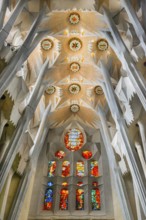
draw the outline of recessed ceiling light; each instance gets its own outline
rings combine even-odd
[[[74,12],[75,13],[71,13],[69,16],[69,22],[74,25],[78,24],[80,20],[80,15],[79,14]]]
[[[108,43],[105,39],[101,39],[97,41],[97,46],[98,50],[102,51],[106,51],[108,48]]]
[[[76,63],[78,62],[74,62],[70,64],[70,70],[75,73],[79,71],[80,69],[80,64]]]
[[[52,40],[50,39],[44,39],[41,43],[41,45],[42,49],[47,51],[51,49],[52,49],[52,48],[54,44]]]
[[[102,90],[101,86],[96,86],[94,90],[97,96],[98,95],[103,95],[103,88]]]
[[[69,92],[74,95],[78,94],[79,93],[81,89],[80,85],[76,84],[71,84],[69,87]]]
[[[75,113],[79,112],[80,108],[79,105],[75,104],[72,104],[70,107],[71,112]]]
[[[80,39],[78,38],[73,38],[69,41],[69,45],[70,51],[71,49],[74,53],[75,52],[79,51],[82,47],[82,43]]]
[[[56,89],[54,86],[49,86],[46,91],[47,94],[51,95],[55,93]]]

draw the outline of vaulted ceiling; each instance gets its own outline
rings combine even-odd
[[[52,110],[56,105],[57,107],[50,119],[54,126],[60,126],[66,121],[70,122],[74,120],[80,121],[91,127],[98,124],[98,116],[94,108],[99,104],[105,107],[106,103],[105,97],[101,87],[103,81],[102,72],[100,68],[100,60],[105,60],[103,61],[110,64],[114,58],[115,67],[112,71],[112,75],[114,76],[113,83],[116,83],[116,78],[118,79],[118,73],[121,66],[117,58],[105,39],[104,33],[107,29],[107,25],[102,14],[95,11],[94,8],[94,1],[50,1],[52,2],[46,1],[48,8],[46,7],[48,13],[44,19],[40,26],[40,31],[46,30],[47,34],[30,56],[28,60],[29,69],[28,84],[30,90],[33,85],[37,77],[38,71],[45,60],[49,57],[50,62],[54,62],[57,56],[56,64],[50,69],[46,75],[46,81],[48,81],[48,86],[41,101],[41,105],[47,106],[50,102],[52,105]],[[30,24],[30,20],[33,20],[34,15],[40,10],[40,5],[31,1],[28,6],[29,13],[27,10],[22,14],[18,24],[21,28],[22,33],[26,36]],[[118,0],[115,5],[107,0],[106,3],[112,11],[114,15],[121,10],[121,7]],[[73,46],[77,46],[79,43],[80,48],[71,48],[73,44],[78,44]],[[100,9],[100,5],[104,1],[99,2],[98,6]],[[49,42],[51,45],[49,49],[47,47]],[[75,21],[70,19],[80,19],[74,22]],[[70,42],[73,40],[78,40],[75,42]],[[50,9],[53,10],[50,14]],[[21,19],[24,21],[21,23]]]

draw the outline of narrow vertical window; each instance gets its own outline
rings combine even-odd
[[[91,173],[91,177],[98,177],[99,176],[98,163],[97,161],[91,161],[90,168]]]
[[[78,161],[76,164],[76,175],[79,177],[84,177],[84,162],[82,161]]]
[[[92,189],[91,192],[91,196],[92,210],[100,210],[100,191],[97,187],[97,189]]]
[[[69,191],[66,189],[61,189],[60,194],[60,209],[63,210],[68,210],[68,199]]]
[[[56,165],[56,161],[49,161],[48,166],[48,177],[54,177],[55,175]]]
[[[76,210],[84,210],[84,190],[82,189],[77,189],[76,192]]]
[[[70,174],[70,162],[68,161],[64,161],[62,165],[62,177],[68,177]]]
[[[51,188],[47,188],[49,189],[46,189],[44,203],[44,210],[51,210],[52,209],[53,201],[53,190]]]

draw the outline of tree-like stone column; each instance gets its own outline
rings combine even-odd
[[[10,169],[17,153],[21,145],[21,139],[23,135],[26,130],[29,123],[32,118],[38,104],[45,90],[48,83],[48,81],[46,80],[44,80],[45,74],[47,73],[49,60],[47,58],[43,66],[42,67],[40,74],[37,80],[36,84],[28,102],[28,104],[25,109],[18,123],[17,127],[9,144],[8,149],[8,150],[4,156],[4,157],[1,164],[0,177],[0,191],[1,191],[3,187]],[[52,63],[51,66],[48,67],[51,68],[54,63]],[[53,61],[55,62],[57,58],[56,56],[56,59]]]
[[[145,11],[146,5],[146,1],[144,0],[140,0],[140,2],[142,14],[143,27],[146,33],[146,15]]]
[[[11,60],[10,62],[2,72],[0,76],[0,97],[1,97],[11,81],[17,72],[21,67],[24,62],[28,57],[32,51],[32,47],[34,49],[33,43],[35,42],[35,35],[37,32],[38,27],[42,19],[43,15],[43,11],[42,10],[34,22],[23,44],[18,51]],[[39,42],[38,40],[40,40],[39,36],[41,35],[42,37],[42,33],[39,33],[36,39],[37,39],[37,43]],[[36,44],[35,45],[36,47]]]
[[[124,7],[128,15],[131,22],[132,23],[138,38],[139,38],[142,45],[144,49],[145,52],[146,46],[146,33],[142,25],[139,20],[137,15],[130,1],[131,0],[121,0],[122,4]]]
[[[119,200],[124,218],[124,219],[129,220],[134,220],[128,197],[127,194],[123,178],[121,172],[121,171],[117,163],[111,143],[110,137],[108,129],[106,117],[104,112],[102,108],[100,107],[98,107],[98,114],[100,118],[101,124],[101,135],[106,149],[109,162],[111,170],[113,175],[117,193],[119,198]]]
[[[145,175],[146,178],[146,163],[144,159],[143,153],[141,145],[137,142],[135,142],[135,146],[137,150],[139,156],[139,160],[140,159],[143,170],[143,171]]]
[[[14,173],[15,172],[11,169],[8,176],[6,184],[6,186],[5,190],[4,197],[1,210],[1,216],[0,214],[1,219],[4,219],[5,210],[6,210],[8,196],[10,188],[11,181]]]
[[[114,22],[108,9],[104,8],[103,8],[105,19],[107,24],[108,24],[112,37],[107,33],[106,36],[111,46],[119,58],[122,64],[123,64],[123,68],[125,69],[130,80],[133,85],[134,88],[145,110],[146,110],[146,82],[142,74],[137,68],[133,59],[130,53],[122,39],[120,34]]]
[[[146,138],[145,131],[145,127],[141,121],[138,121],[138,124],[141,138],[143,147],[145,162],[146,160]]]
[[[28,0],[19,0],[19,1],[16,6],[10,17],[0,32],[0,49],[1,49],[10,32],[14,24],[14,23],[21,12],[23,8],[27,1]]]
[[[137,215],[137,219],[140,220],[144,220],[145,219],[141,206],[137,192],[134,186],[134,192],[136,207]]]
[[[15,198],[13,204],[8,220],[18,220],[21,209],[24,202],[25,196],[27,192],[32,176],[34,176],[36,172],[38,158],[43,147],[49,130],[49,125],[48,118],[51,113],[51,106],[49,105],[46,109],[45,111],[41,122],[35,139],[34,142],[34,144],[31,149],[30,156],[30,160],[27,165],[24,175],[19,187]]]
[[[140,201],[144,212],[146,216],[146,183],[143,171],[141,166],[140,161],[137,154],[136,153],[134,144],[132,144],[129,137],[127,128],[124,120],[117,102],[112,85],[110,78],[110,74],[108,70],[105,65],[101,61],[101,69],[104,79],[105,86],[103,86],[103,89],[113,118],[116,124],[116,128],[119,132],[123,146],[124,152],[125,152],[128,163],[131,173],[135,187],[139,196]]]
[[[0,29],[2,29],[3,25],[6,12],[9,2],[9,0],[1,0],[0,3]]]

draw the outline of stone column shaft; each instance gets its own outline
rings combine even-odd
[[[6,12],[9,2],[9,0],[1,0],[0,3],[0,29],[2,29],[3,25]]]
[[[16,155],[18,151],[18,147],[21,145],[20,140],[20,139],[22,136],[22,135],[26,130],[27,126],[29,122],[29,118],[26,111],[20,119],[17,126],[16,130],[15,130],[6,152],[3,158],[1,163],[0,176],[0,193],[2,190],[4,185],[9,172],[9,170],[10,170]]]
[[[145,162],[146,160],[146,139],[145,132],[145,128],[142,122],[140,121],[138,121],[139,129],[142,142],[144,154]]]
[[[139,160],[140,159],[143,170],[143,171],[145,175],[146,178],[146,163],[144,159],[143,153],[141,145],[137,142],[136,141],[135,146],[136,148],[139,156]]]
[[[34,141],[34,144],[30,151],[30,156],[33,161],[36,157],[37,159],[40,153],[41,149],[40,145],[41,146],[42,146],[44,142],[46,136],[48,132],[48,125],[47,127],[48,122],[48,118],[52,112],[51,111],[51,105],[52,104],[48,105],[43,115],[43,119],[42,117],[41,123],[38,130],[37,134]]]
[[[136,190],[134,186],[134,192],[136,207],[137,215],[137,219],[140,220],[144,220],[145,218],[142,212],[141,205],[140,204],[138,195]]]
[[[146,82],[143,76],[139,70],[137,70],[135,63],[131,55],[123,41],[117,28],[113,20],[112,19],[110,14],[108,10],[104,8],[104,15],[107,23],[109,27],[115,43],[117,45],[113,46],[113,41],[112,44],[113,48],[120,59],[123,65],[126,69],[127,70],[127,74],[132,83],[143,106],[146,111]],[[110,41],[112,40],[110,39],[109,39]]]
[[[11,30],[14,24],[14,23],[21,12],[23,8],[27,1],[28,0],[19,0],[19,1],[16,6],[10,17],[7,22],[4,26],[0,32],[0,49],[1,49],[3,45]]]
[[[142,12],[142,16],[143,26],[146,33],[146,15],[145,11],[146,5],[146,1],[144,0],[140,0],[141,8]]]
[[[47,59],[44,64],[41,71],[40,75],[37,80],[36,85],[29,100],[28,104],[23,114],[18,123],[17,127],[9,144],[8,149],[8,150],[4,156],[4,157],[1,164],[0,177],[0,191],[1,191],[5,182],[9,171],[11,167],[17,153],[21,145],[21,139],[24,133],[25,132],[30,121],[33,116],[34,113],[37,106],[44,91],[44,88],[42,88],[41,85],[43,79],[46,73],[47,67],[48,69],[48,59]],[[41,95],[39,92],[40,88],[41,87]],[[34,95],[35,93],[35,97]],[[39,95],[39,99],[38,97]],[[37,103],[36,101],[37,99]]]
[[[13,204],[15,203],[15,208],[13,205],[11,210],[10,212],[10,216],[9,214],[8,220],[14,220],[18,219],[18,214],[21,210],[18,208],[23,205],[25,195],[29,186],[30,181],[33,174],[34,170],[30,170],[32,169],[28,166],[25,173],[24,174],[21,181],[20,182],[17,192],[14,199]]]
[[[117,130],[118,130],[121,137],[121,139],[123,146],[124,152],[125,152],[129,167],[130,167],[131,172],[136,189],[140,199],[141,204],[145,213],[146,213],[146,182],[144,177],[144,173],[142,171],[140,163],[135,151],[134,146],[133,147],[129,138],[128,133],[125,122],[122,115],[116,100],[115,97],[115,96],[111,82],[110,77],[110,75],[107,69],[104,65],[105,64],[101,63],[102,75],[103,73],[105,84],[104,91],[112,116],[115,121]]]
[[[15,172],[11,169],[9,173],[6,185],[5,193],[3,202],[1,212],[1,218],[4,219],[4,216],[7,203],[8,195],[10,188],[11,181],[14,173]]]
[[[38,158],[43,147],[46,139],[47,133],[48,135],[49,126],[47,126],[48,118],[48,116],[50,112],[50,106],[48,106],[44,114],[40,125],[35,139],[34,142],[34,144],[32,148],[30,160],[28,164],[19,188],[18,189],[16,197],[15,197],[13,205],[8,220],[18,220],[25,197],[26,193],[30,183],[32,175],[36,172],[36,170]]]
[[[105,114],[101,108],[100,106],[98,109],[98,111],[101,123],[101,133],[104,144],[106,149],[109,162],[110,166],[113,176],[117,193],[119,198],[119,200],[124,218],[124,219],[129,220],[134,220],[134,219],[130,205],[126,190],[124,182],[120,169],[117,164],[114,153],[111,143],[110,137],[106,120]]]

